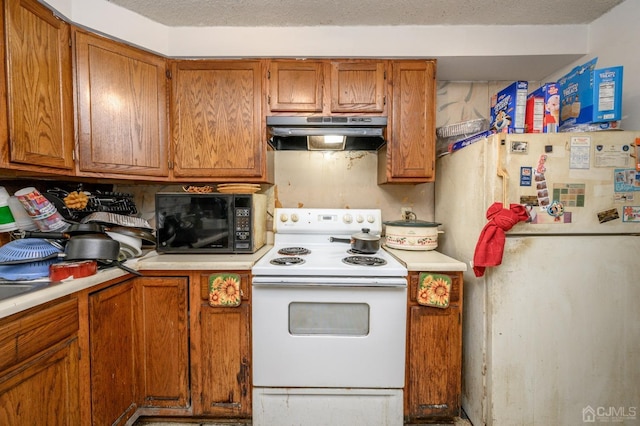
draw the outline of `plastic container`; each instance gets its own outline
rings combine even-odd
[[[40,231],[53,231],[60,232],[66,229],[69,225],[58,212],[55,206],[51,203],[34,187],[27,187],[18,191],[14,194],[23,206]]]
[[[35,231],[39,229],[36,224],[24,208],[22,204],[14,195],[9,198],[8,204],[16,223],[17,229],[25,231]]]

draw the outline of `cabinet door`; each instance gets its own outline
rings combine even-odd
[[[392,99],[392,112],[389,122],[390,126],[387,130],[387,145],[384,151],[385,158],[379,158],[379,162],[386,165],[386,169],[381,170],[382,176],[379,176],[379,183],[410,183],[433,182],[435,174],[435,61],[399,61],[393,62]]]
[[[247,290],[243,290],[243,300],[238,307],[211,307],[206,300],[208,296],[207,291],[208,275],[202,275],[201,280],[200,314],[201,374],[201,393],[200,397],[202,414],[225,417],[249,418],[251,414],[250,324],[251,320]],[[241,273],[241,285],[243,289],[248,288],[249,277],[247,273]]]
[[[35,0],[6,0],[4,4],[6,40],[6,65],[9,141],[8,166],[15,168],[44,170],[62,174],[73,174],[73,155],[74,131],[71,64],[70,31],[69,25],[54,17],[51,12]]]
[[[138,292],[140,323],[140,360],[142,404],[149,407],[187,407],[189,403],[189,377],[187,291],[188,279],[179,277],[172,278],[156,277],[137,277],[133,283]]]
[[[174,159],[173,175],[179,177],[234,178],[263,178],[266,174],[266,144],[261,107],[261,61],[179,61],[173,64],[172,114]]]
[[[268,77],[268,105],[271,112],[323,112],[323,92],[324,62],[318,61],[272,61],[269,66]]]
[[[443,309],[420,306],[412,306],[409,311],[409,319],[410,323],[408,353],[409,366],[407,386],[408,408],[409,417],[413,419],[434,417],[451,418],[459,415],[459,405],[461,370],[461,364],[460,341],[461,337],[460,320],[460,310],[457,306]]]
[[[80,395],[78,383],[79,369],[79,358],[78,341],[76,337],[54,346],[9,372],[0,375],[0,425],[29,425],[72,426],[81,424],[79,415],[80,411]]]
[[[90,348],[92,422],[96,425],[111,425],[125,420],[132,415],[136,408],[137,394],[136,380],[137,374],[135,328],[135,309],[133,280],[129,280],[89,295],[89,326]]]
[[[385,113],[386,93],[386,61],[342,62],[333,61],[331,65],[331,112],[376,113]]]
[[[420,305],[417,301],[420,272],[410,272],[409,285],[407,351],[407,365],[405,387],[405,416],[412,422],[422,420],[450,420],[460,414],[462,326],[462,272],[437,273],[449,276],[451,280],[451,287],[449,295],[449,308],[439,308]]]
[[[93,172],[148,176],[168,176],[167,82],[165,58],[107,39],[76,30],[75,35],[78,91],[79,171],[84,172]]]

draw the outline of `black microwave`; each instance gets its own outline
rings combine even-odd
[[[254,253],[266,243],[266,211],[267,197],[263,194],[192,193],[164,192],[155,195],[156,246],[158,253]]]

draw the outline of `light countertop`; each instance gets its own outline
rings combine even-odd
[[[257,261],[273,247],[268,244],[253,254],[159,254],[152,250],[142,257],[127,261],[125,265],[135,270],[142,271],[157,271],[168,270],[172,271],[199,270],[250,270]],[[59,283],[51,284],[41,289],[6,299],[0,301],[0,319],[50,301],[123,276],[128,273],[118,268],[114,267],[99,272],[95,275],[84,278],[67,280]],[[466,271],[466,264],[436,251],[413,251],[390,249],[384,248],[405,265],[409,271],[432,271],[436,272],[453,271]]]
[[[149,253],[143,257],[138,259],[134,269],[141,271],[148,270],[250,270],[256,262],[270,250],[272,246],[266,245],[253,254],[170,254],[166,253],[160,254],[154,251]]]
[[[447,256],[434,250],[422,251],[392,249],[388,247],[383,247],[391,254],[405,265],[409,271],[442,272],[449,271],[454,272],[461,271],[463,272],[467,270],[467,264]]]

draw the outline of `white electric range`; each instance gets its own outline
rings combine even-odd
[[[402,389],[404,384],[407,290],[407,269],[390,254],[381,249],[371,254],[353,252],[349,243],[329,241],[331,237],[347,238],[367,227],[372,235],[380,235],[382,228],[381,212],[377,209],[275,209],[274,247],[252,267],[253,422],[254,426],[291,425],[319,426],[324,425],[401,425],[403,417]]]

